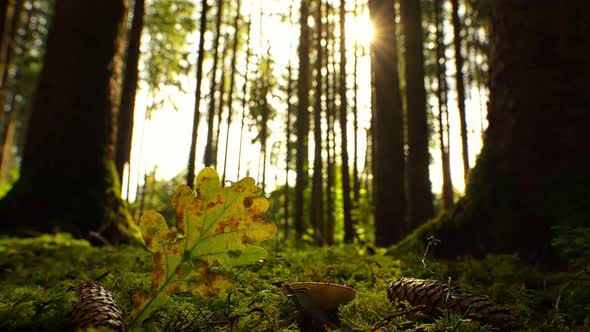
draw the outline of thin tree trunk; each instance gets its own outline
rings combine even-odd
[[[292,112],[291,99],[293,94],[292,77],[292,63],[291,59],[292,49],[292,43],[290,39],[289,46],[289,56],[287,70],[287,103],[286,126],[286,155],[285,178],[284,214],[284,239],[289,238],[289,222],[290,204],[289,193],[290,189],[289,184],[289,175],[291,156],[291,116]],[[293,6],[291,2],[289,6],[289,27],[292,28],[292,18]]]
[[[461,23],[458,12],[459,6],[459,0],[451,0],[452,8],[452,22],[454,34],[453,42],[455,51],[456,79],[457,100],[459,112],[461,136],[462,152],[464,175],[465,179],[467,179],[470,167],[469,163],[468,140],[468,131],[466,119],[465,96],[465,91],[463,73],[463,65],[464,61],[461,48],[462,43],[461,28]]]
[[[352,222],[351,211],[350,180],[348,158],[347,119],[348,112],[346,92],[347,92],[346,75],[346,48],[345,13],[345,0],[341,0],[340,3],[340,84],[339,88],[340,102],[340,112],[341,142],[341,153],[342,163],[341,167],[342,173],[343,205],[344,223],[344,243],[351,243],[355,237],[354,228]]]
[[[375,179],[375,232],[376,246],[389,246],[400,240],[405,232],[404,222],[405,216],[404,166],[403,121],[402,101],[399,86],[396,23],[391,13],[395,13],[393,3],[388,0],[369,0],[369,6],[371,19],[375,28],[375,36],[372,46],[372,64],[373,82],[375,89],[374,136],[373,140]]]
[[[309,90],[310,74],[309,45],[310,41],[308,24],[309,10],[309,0],[301,0],[300,15],[300,41],[298,49],[299,64],[298,77],[298,106],[296,132],[297,138],[296,163],[296,171],[297,177],[296,186],[295,209],[295,225],[296,241],[300,241],[304,230],[304,191],[307,186],[308,180],[308,144],[309,122]]]
[[[7,28],[4,32],[3,42],[6,45],[0,45],[0,47],[4,48],[4,54],[0,54],[0,67],[2,70],[0,73],[0,117],[4,119],[4,110],[8,95],[8,86],[10,79],[10,74],[15,54],[16,39],[24,6],[24,0],[18,0],[14,6],[10,19],[7,20]],[[3,122],[0,127],[7,127]]]
[[[246,113],[247,93],[249,84],[248,77],[249,73],[250,57],[251,49],[250,45],[251,23],[251,12],[247,25],[246,53],[246,63],[244,77],[244,83],[242,89],[242,103],[241,107],[242,111],[241,120],[238,153],[238,161],[237,170],[238,178],[240,178],[241,170],[242,157],[243,133],[245,125]]]
[[[335,44],[333,30],[334,30],[333,15],[334,12],[333,7],[330,3],[326,2],[327,10],[327,39],[325,51],[325,56],[327,64],[326,86],[325,88],[327,105],[326,114],[327,128],[326,135],[327,165],[326,169],[327,177],[326,184],[327,188],[326,199],[327,205],[326,209],[327,213],[326,223],[325,238],[328,245],[332,245],[335,243],[334,238],[334,228],[335,222],[334,209],[335,165],[334,125],[336,108],[335,103],[335,50],[334,46]],[[332,53],[328,53],[331,49]]]
[[[224,158],[224,163],[222,177],[222,183],[225,183],[226,174],[227,166],[227,160],[229,144],[231,123],[232,122],[233,98],[234,84],[236,73],[235,74],[236,69],[237,49],[239,37],[239,33],[238,33],[240,14],[241,4],[241,0],[237,0],[236,16],[234,23],[234,41],[232,47],[232,55],[230,67],[230,83],[228,95],[228,111],[227,128],[225,145]]]
[[[207,0],[203,0],[200,20],[199,43],[199,47],[197,56],[196,73],[195,101],[193,119],[193,125],[189,155],[187,178],[187,185],[192,189],[194,185],[195,177],[195,169],[196,153],[197,139],[200,115],[201,89],[203,72],[204,50],[204,36],[206,31],[206,27],[208,6]]]
[[[401,0],[400,5],[403,31],[405,43],[405,65],[407,116],[408,155],[407,159],[409,218],[409,231],[415,229],[434,215],[433,202],[429,170],[430,158],[428,145],[429,139],[426,106],[426,93],[424,83],[424,67],[422,19],[420,1],[412,0]]]
[[[224,103],[226,96],[225,90],[226,88],[226,60],[228,48],[229,40],[229,33],[226,27],[226,31],[224,35],[223,45],[223,49],[221,59],[220,67],[221,71],[221,75],[219,85],[219,94],[216,126],[215,136],[213,140],[213,145],[212,152],[214,161],[213,165],[217,165],[219,154],[219,145],[223,112],[225,104]]]
[[[0,175],[8,174],[7,161],[11,159],[10,150],[14,142],[11,138],[14,134],[17,105],[17,101],[18,89],[12,88],[12,95],[8,104],[8,108],[5,107],[5,99],[8,93],[8,81],[19,82],[21,79],[21,70],[17,67],[13,78],[8,77],[13,58],[15,54],[16,41],[19,20],[14,16],[10,28],[12,35],[8,37],[11,41],[7,51],[8,62],[5,73],[6,76],[0,86],[0,117],[2,121],[0,123]],[[25,36],[21,37],[21,40],[30,37],[32,33],[30,25],[34,14],[34,0],[29,0],[30,7],[27,11],[26,19],[23,25],[25,31]],[[23,10],[24,4],[24,0],[17,6],[15,13]],[[26,54],[29,50],[24,48],[27,46],[24,42],[21,47],[21,54]]]
[[[446,67],[446,61],[444,40],[442,7],[441,0],[435,0],[434,5],[434,17],[436,32],[436,74],[438,85],[437,89],[438,109],[438,117],[439,139],[441,158],[443,180],[442,189],[442,202],[444,210],[450,210],[454,204],[454,197],[451,173],[450,160],[450,146],[447,134],[449,130],[447,94]]]
[[[316,15],[315,19],[316,25],[316,60],[315,64],[316,74],[315,80],[316,84],[314,91],[315,100],[314,109],[314,160],[312,186],[311,209],[311,224],[314,229],[315,243],[321,245],[323,242],[323,200],[322,185],[323,179],[322,164],[322,142],[321,123],[322,101],[322,89],[321,85],[322,79],[322,67],[323,63],[322,56],[322,1],[318,0],[316,4]]]
[[[143,27],[145,8],[145,0],[134,0],[133,16],[127,44],[126,58],[123,84],[122,88],[121,101],[117,117],[117,134],[115,162],[119,176],[122,180],[125,164],[130,164],[130,159],[133,130],[134,114],[136,93],[138,82],[138,69],[140,54],[141,38]]]
[[[217,0],[216,33],[213,46],[213,66],[211,70],[212,72],[209,95],[210,99],[209,102],[208,119],[207,117],[208,129],[207,138],[204,156],[204,162],[205,166],[215,166],[216,160],[216,156],[214,153],[213,139],[214,123],[216,104],[216,100],[215,96],[217,88],[217,75],[219,44],[221,33],[221,22],[223,14],[223,8],[224,0]],[[219,97],[222,97],[221,93]]]
[[[0,75],[4,73],[6,64],[7,51],[11,42],[11,36],[10,29],[11,31],[12,20],[14,17],[14,9],[16,0],[4,0],[0,2]],[[0,83],[2,83],[1,80],[1,75],[0,78]]]
[[[353,117],[354,115],[353,124],[354,130],[353,143],[354,147],[353,166],[353,194],[354,200],[356,205],[358,205],[360,200],[360,186],[358,164],[358,72],[358,50],[359,48],[357,39],[355,37],[354,46],[354,54],[353,77],[353,88],[354,92],[353,93],[354,97],[353,102]],[[354,12],[355,20],[359,19],[358,18],[358,4],[356,0],[354,2]]]

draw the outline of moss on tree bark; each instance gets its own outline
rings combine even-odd
[[[557,225],[586,226],[590,218],[590,174],[587,170],[590,162],[590,154],[579,147],[590,142],[590,131],[587,127],[590,122],[590,68],[590,43],[586,42],[590,29],[590,2],[583,0],[570,1],[566,7],[554,1],[544,0],[533,6],[526,0],[498,0],[491,2],[491,30],[489,126],[486,133],[483,149],[469,178],[465,196],[454,210],[428,223],[397,245],[398,249],[423,247],[428,236],[433,235],[443,241],[437,249],[438,256],[453,257],[464,255],[480,256],[488,253],[519,253],[522,258],[529,261],[549,261],[553,254],[551,248],[552,228]]]

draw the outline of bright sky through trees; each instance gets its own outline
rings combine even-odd
[[[180,93],[175,89],[162,89],[175,103],[176,107],[166,104],[152,113],[150,121],[145,119],[146,108],[151,102],[142,83],[137,96],[131,162],[131,176],[124,175],[123,196],[126,192],[126,178],[130,179],[130,200],[134,199],[138,182],[142,184],[144,175],[156,168],[158,179],[168,179],[185,170],[190,142],[194,102],[196,43],[197,38],[193,37],[185,49],[192,54],[189,59],[194,65],[186,80],[184,86],[186,93]],[[257,57],[266,54],[268,47],[274,62],[274,75],[280,85],[284,83],[289,57],[295,69],[297,65],[297,47],[299,35],[298,16],[299,1],[275,0],[243,0],[242,17],[247,18],[252,14],[251,43],[253,48],[250,63],[251,70],[255,69]],[[352,100],[354,41],[360,46],[358,63],[359,157],[359,169],[363,169],[367,131],[370,126],[371,92],[369,47],[373,32],[365,0],[358,0],[358,18],[353,17],[354,1],[347,1],[347,66],[349,81],[349,100]],[[233,101],[234,117],[231,128],[226,179],[233,181],[248,175],[260,181],[259,177],[260,143],[251,143],[256,136],[254,123],[247,123],[244,131],[241,174],[237,174],[241,101],[241,88],[245,82],[239,73],[236,78],[236,96]],[[457,190],[463,190],[464,184],[460,148],[459,123],[454,91],[450,90],[449,105],[451,133],[451,162],[453,182]],[[467,97],[467,119],[469,128],[470,160],[472,164],[481,147],[480,103],[478,92],[474,89]],[[282,98],[272,97],[270,103],[279,114],[268,123],[270,135],[267,144],[269,152],[278,147],[279,153],[284,154],[284,141],[286,104]],[[275,166],[272,158],[267,158],[267,192],[284,183],[285,158],[277,158]],[[205,118],[207,103],[201,102],[201,117],[197,147],[196,168],[201,170],[207,130]],[[430,169],[433,192],[440,192],[442,179],[438,146],[431,146],[432,163]],[[217,168],[221,171],[223,167],[223,152],[227,128],[226,112],[222,121]],[[209,80],[212,61],[210,56],[204,63],[203,99],[209,97]],[[238,54],[237,68],[240,73],[245,72],[245,47]],[[209,31],[205,35],[207,51],[211,48],[213,34]],[[292,24],[285,17],[289,12],[289,5],[293,6]],[[353,133],[352,114],[349,114],[349,136]],[[435,111],[436,100],[431,100],[428,107],[431,112]],[[294,183],[295,172],[290,172],[290,183]],[[452,66],[447,66],[449,76],[454,74]],[[349,151],[353,150],[353,140],[349,138]],[[313,144],[308,154],[313,160]],[[199,8],[194,16],[197,20],[201,12]],[[336,125],[336,135],[338,140],[340,129]],[[337,7],[340,1],[331,0]],[[263,16],[259,15],[261,3]],[[481,105],[485,106],[486,100],[482,100]],[[310,18],[310,26],[314,24]]]

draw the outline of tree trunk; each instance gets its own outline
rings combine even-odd
[[[354,46],[353,83],[353,121],[353,148],[354,146],[353,155],[353,196],[355,204],[357,208],[360,200],[360,186],[358,164],[358,53],[359,47],[357,38],[355,37]],[[355,21],[358,20],[358,4],[356,0],[354,2],[354,13]]]
[[[204,156],[204,162],[205,166],[215,166],[216,156],[214,153],[213,139],[214,123],[216,103],[215,94],[217,87],[217,72],[219,44],[221,33],[221,21],[223,13],[223,8],[224,0],[217,0],[216,33],[213,46],[213,61],[212,74],[209,93],[210,97],[208,115],[207,121],[208,125],[208,130]]]
[[[315,80],[316,84],[314,91],[315,100],[314,109],[314,160],[312,186],[311,209],[311,224],[314,229],[315,242],[320,245],[324,242],[323,235],[324,224],[323,215],[323,179],[322,144],[321,120],[322,104],[322,68],[323,64],[322,53],[322,37],[323,33],[322,22],[322,1],[318,0],[316,4],[316,15],[315,19],[316,25],[316,60],[315,64],[316,74]]]
[[[456,77],[456,82],[457,100],[459,112],[461,136],[462,152],[463,166],[465,179],[467,180],[470,167],[469,161],[468,144],[468,131],[466,119],[465,96],[465,92],[463,72],[463,65],[464,61],[461,48],[462,44],[461,27],[461,23],[458,12],[459,0],[451,0],[452,8],[452,22],[454,34],[453,42],[455,51]]]
[[[134,0],[133,17],[127,45],[127,49],[123,84],[121,96],[121,101],[117,117],[116,163],[116,167],[120,178],[122,178],[125,164],[129,164],[130,160],[131,146],[133,131],[133,124],[136,93],[138,82],[138,69],[140,53],[141,39],[145,9],[145,0]]]
[[[420,1],[412,0],[401,0],[400,7],[405,45],[405,68],[406,88],[408,153],[407,161],[408,183],[408,197],[409,227],[410,231],[416,228],[434,215],[433,202],[429,172],[429,136],[426,109],[426,94],[424,84],[424,67],[422,19]]]
[[[404,155],[403,132],[403,112],[399,85],[396,31],[393,2],[386,0],[369,0],[369,6],[371,19],[375,28],[375,36],[372,46],[372,62],[373,82],[375,90],[374,135],[373,146],[376,157],[374,161],[375,177],[375,232],[376,246],[389,246],[400,240],[405,233]]]
[[[590,175],[587,170],[590,155],[580,149],[580,142],[590,141],[587,125],[590,121],[590,95],[587,91],[590,84],[590,44],[587,40],[590,33],[590,2],[583,0],[569,1],[567,6],[555,1],[539,0],[532,7],[527,0],[497,0],[491,2],[491,30],[489,126],[485,134],[484,147],[472,172],[463,203],[458,204],[453,213],[423,229],[414,238],[423,239],[433,233],[444,242],[436,248],[441,256],[471,255],[480,256],[490,253],[519,253],[522,258],[531,261],[541,260],[547,262],[550,258],[551,228],[557,225],[586,226],[590,216]]]
[[[245,125],[246,113],[247,93],[249,84],[249,78],[248,80],[249,73],[250,57],[251,49],[250,45],[251,37],[250,39],[251,29],[251,13],[247,25],[246,53],[246,61],[244,77],[244,83],[242,89],[242,100],[241,111],[242,109],[241,120],[238,153],[238,163],[237,170],[238,178],[240,178],[241,172],[242,148],[243,134]]]
[[[287,79],[286,100],[287,104],[286,125],[286,140],[285,145],[286,145],[285,178],[284,210],[284,238],[285,240],[289,237],[289,233],[290,203],[291,205],[289,194],[290,190],[289,181],[289,174],[291,158],[291,126],[292,104],[291,100],[293,95],[292,66],[291,56],[292,52],[292,43],[290,40],[289,45],[289,55],[287,69]],[[289,27],[292,28],[293,5],[292,2],[289,6],[289,12],[288,17]]]
[[[329,18],[334,16],[334,8],[328,1],[326,4],[328,13],[327,28],[327,41],[325,51],[325,55],[328,71],[327,69],[326,85],[325,89],[327,99],[326,120],[327,124],[326,139],[327,160],[326,171],[327,175],[326,182],[327,189],[326,198],[326,219],[325,240],[328,245],[333,245],[335,242],[334,237],[335,215],[334,200],[335,192],[335,157],[334,126],[336,110],[335,99],[336,90],[335,63],[335,53],[334,23]],[[332,51],[331,55],[328,50]]]
[[[309,121],[309,96],[310,68],[309,61],[310,42],[308,21],[309,13],[309,0],[301,0],[300,15],[300,41],[298,49],[299,64],[297,93],[298,95],[298,106],[296,130],[297,139],[296,162],[296,173],[297,177],[296,182],[295,205],[295,218],[294,225],[296,236],[296,241],[300,241],[304,230],[304,191],[307,186],[308,180],[308,143]]]
[[[4,109],[7,101],[8,93],[8,86],[10,79],[10,74],[15,54],[15,48],[18,31],[21,21],[21,17],[24,7],[24,0],[20,0],[15,3],[11,16],[7,21],[7,28],[4,32],[5,34],[2,38],[2,42],[6,45],[0,45],[0,51],[4,51],[0,55],[0,67],[3,71],[0,71],[0,117],[4,119]],[[0,127],[4,127],[7,125],[3,122]]]
[[[203,0],[201,6],[201,13],[199,35],[199,47],[197,56],[196,73],[195,104],[194,108],[193,123],[191,142],[189,153],[188,169],[187,176],[187,185],[191,188],[193,188],[195,179],[195,171],[196,151],[197,139],[200,116],[201,91],[204,55],[204,37],[206,30],[207,15],[208,7],[207,0]]]
[[[239,25],[241,4],[241,0],[237,0],[237,4],[236,15],[234,23],[234,33],[235,31],[234,39],[232,47],[232,55],[230,67],[230,84],[228,94],[228,112],[227,127],[225,147],[224,154],[224,163],[222,177],[222,183],[225,183],[227,166],[227,158],[229,145],[231,122],[232,122],[233,98],[234,84],[236,73],[237,46],[238,46],[239,35],[238,31]]]
[[[434,5],[434,18],[436,33],[436,74],[438,85],[437,90],[439,139],[443,180],[442,189],[442,204],[444,209],[448,211],[454,206],[454,196],[451,173],[450,160],[449,128],[448,111],[446,68],[446,61],[442,19],[442,8],[441,0],[435,0]]]
[[[346,33],[345,28],[345,0],[340,0],[340,84],[339,88],[340,102],[340,111],[341,143],[341,153],[342,163],[341,167],[342,173],[343,205],[344,223],[344,243],[353,243],[355,232],[352,222],[351,212],[350,181],[350,177],[348,161],[347,118],[348,112],[346,92],[347,92],[346,75],[346,41],[345,37]]]
[[[220,67],[221,73],[219,85],[218,89],[219,91],[219,97],[217,107],[217,119],[215,127],[215,136],[212,142],[212,151],[213,165],[217,165],[217,160],[219,156],[219,145],[223,112],[225,104],[224,103],[226,95],[225,91],[226,87],[226,60],[230,37],[226,27],[226,29],[223,40],[223,49],[220,61]]]
[[[16,0],[3,0],[0,4],[0,76],[5,70],[6,62],[7,50],[9,46],[11,38],[10,33],[12,22],[13,17],[14,19],[14,9]]]
[[[114,139],[116,135],[114,123],[121,83],[121,65],[123,57],[123,44],[128,6],[128,2],[123,0],[97,0],[91,1],[63,0],[56,3],[54,22],[49,32],[44,64],[34,102],[26,146],[23,155],[20,178],[13,188],[0,203],[0,217],[2,230],[31,235],[35,232],[68,231],[83,237],[90,231],[97,231],[113,242],[137,233],[137,229],[120,199],[118,179],[114,163]]]

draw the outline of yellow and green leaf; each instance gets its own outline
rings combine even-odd
[[[269,208],[269,202],[261,196],[261,190],[252,178],[245,178],[226,187],[222,187],[217,172],[211,168],[205,168],[198,174],[196,182],[196,194],[187,186],[179,186],[172,198],[172,206],[176,216],[176,230],[169,229],[163,216],[154,211],[148,211],[140,218],[140,228],[147,248],[153,255],[152,285],[149,293],[139,293],[134,295],[134,308],[130,325],[140,324],[154,312],[165,304],[169,297],[178,292],[191,292],[196,295],[213,296],[231,287],[231,279],[220,271],[219,267],[229,267],[250,264],[266,257],[267,253],[265,249],[252,244],[273,237],[277,230],[275,223],[260,216]]]

